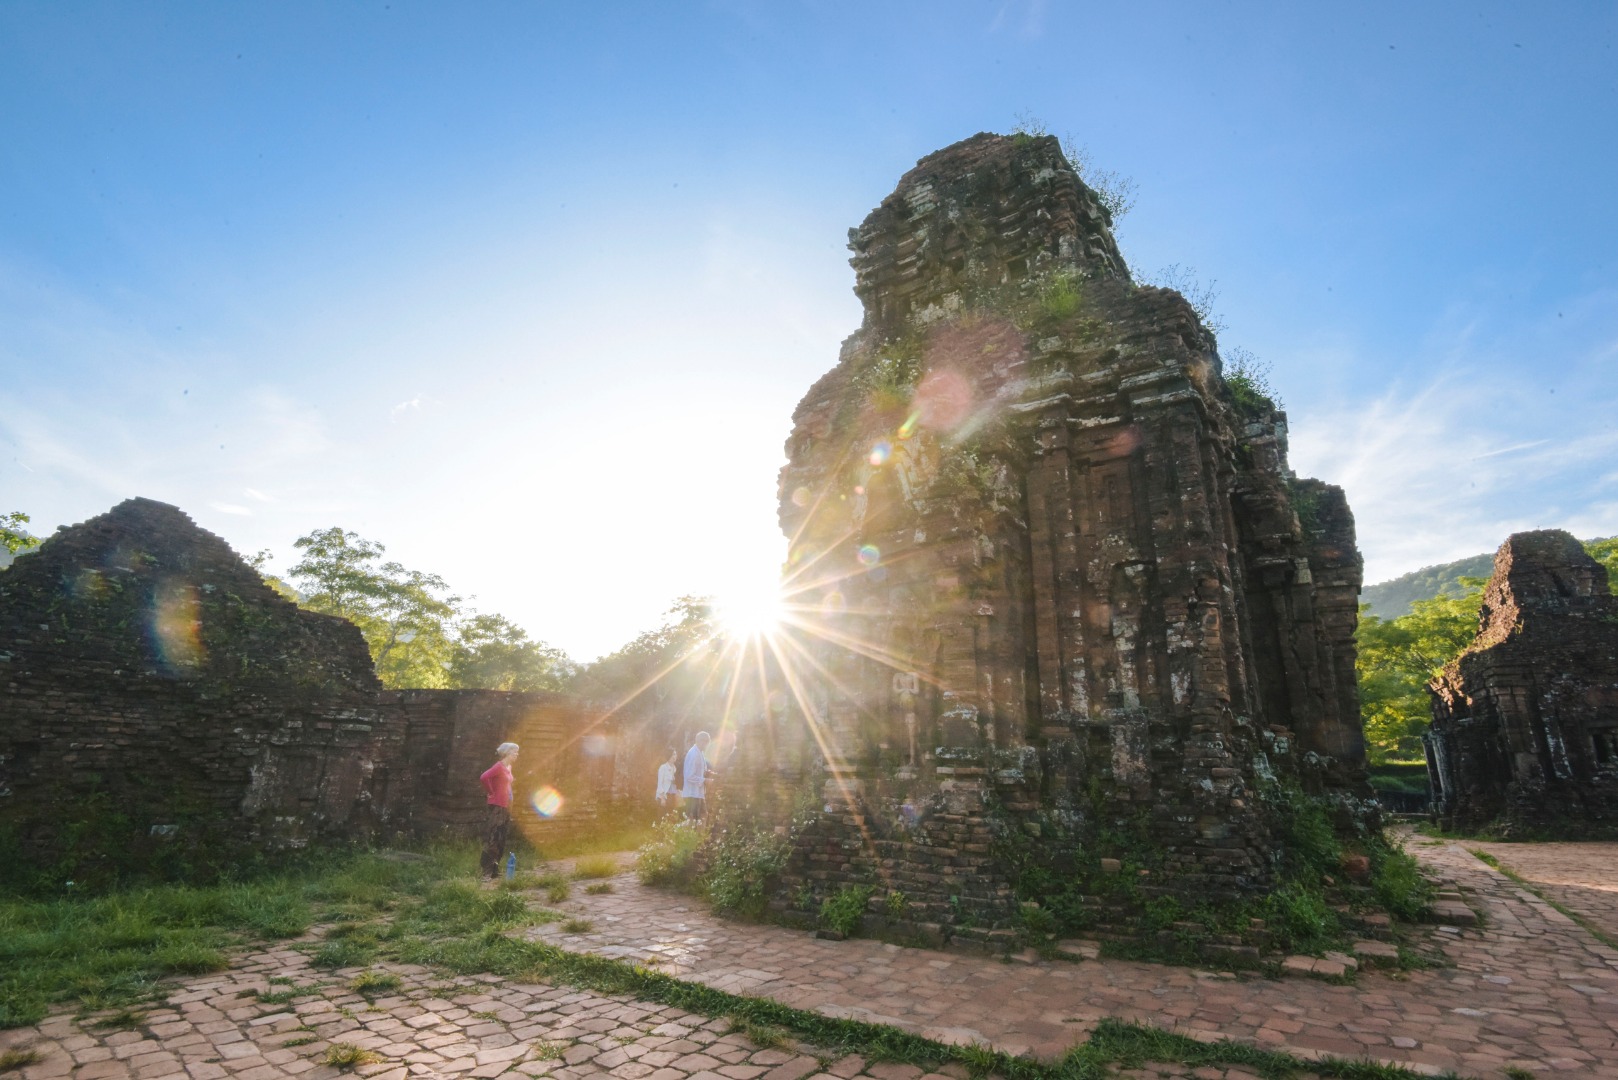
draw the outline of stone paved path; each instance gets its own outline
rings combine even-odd
[[[0,1051],[31,1049],[39,1060],[20,1069],[21,1080],[332,1080],[348,1074],[322,1062],[330,1046],[344,1043],[369,1050],[381,1060],[352,1070],[367,1080],[583,1080],[611,1077],[621,1080],[969,1080],[966,1069],[954,1063],[931,1075],[914,1066],[827,1055],[797,1043],[765,1049],[723,1019],[714,1019],[618,996],[507,982],[495,976],[449,977],[409,965],[377,964],[369,970],[395,973],[402,984],[388,996],[369,1001],[347,987],[360,968],[331,973],[311,971],[305,954],[290,946],[240,955],[228,973],[190,980],[132,1029],[109,1030],[63,1012],[32,1028],[0,1031]],[[1260,1080],[1242,1069],[1150,1065],[1120,1074],[1127,1078],[1193,1080]],[[259,1002],[256,994],[287,992],[289,983],[308,992],[280,1004]]]
[[[1512,1066],[1545,1076],[1618,1077],[1618,955],[1537,897],[1451,843],[1416,840],[1411,849],[1433,872],[1454,882],[1487,917],[1486,930],[1433,931],[1455,967],[1400,976],[1362,973],[1353,987],[1304,978],[1242,980],[1207,972],[1117,961],[1015,964],[967,954],[904,949],[868,941],[826,942],[783,928],[723,922],[679,898],[641,888],[629,874],[614,879],[612,893],[592,895],[577,887],[565,908],[594,925],[592,932],[567,934],[555,923],[533,933],[564,948],[640,960],[709,985],[835,1015],[882,1021],[951,1041],[985,1040],[1007,1050],[1053,1057],[1084,1038],[1105,1015],[1153,1024],[1205,1039],[1233,1037],[1305,1056],[1331,1052],[1495,1079]],[[914,1067],[827,1059],[800,1045],[766,1050],[720,1021],[617,997],[483,977],[451,978],[406,965],[377,965],[400,976],[402,987],[373,1003],[347,989],[354,972],[315,973],[304,952],[288,945],[241,954],[227,973],[190,980],[134,1030],[107,1030],[63,1012],[34,1028],[0,1031],[0,1048],[31,1048],[41,1059],[20,1069],[20,1080],[332,1080],[339,1071],[320,1062],[333,1041],[371,1048],[384,1059],[355,1071],[370,1080],[615,1077],[640,1080],[966,1080],[959,1068],[925,1077]],[[1554,845],[1535,860],[1500,854],[1526,876],[1605,895],[1614,845]],[[1239,1080],[1243,1071],[1150,1065],[1125,1076]],[[309,992],[282,1004],[260,1002],[251,992],[285,991],[286,981]]]
[[[1417,836],[1409,849],[1437,876],[1454,882],[1487,920],[1484,930],[1433,930],[1454,967],[1400,974],[1361,973],[1352,987],[1305,978],[1245,979],[1159,965],[1118,961],[1058,962],[1023,965],[967,954],[900,948],[870,941],[821,942],[805,932],[716,920],[697,903],[641,887],[628,875],[617,878],[611,895],[579,896],[570,906],[594,924],[593,934],[566,934],[554,923],[532,933],[561,947],[657,964],[661,970],[736,993],[767,996],[793,1006],[895,1025],[947,1041],[985,1041],[1008,1051],[1054,1059],[1105,1017],[1155,1024],[1198,1038],[1232,1037],[1299,1054],[1365,1056],[1431,1071],[1453,1069],[1465,1075],[1500,1077],[1507,1067],[1574,1077],[1618,1077],[1618,953],[1453,842],[1423,843]]]
[[[1466,847],[1487,852],[1552,899],[1589,920],[1611,939],[1618,940],[1618,843],[1518,843],[1468,842]]]

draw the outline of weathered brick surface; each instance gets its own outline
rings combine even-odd
[[[1493,574],[1485,590],[1477,639],[1431,683],[1433,722],[1425,738],[1437,813],[1447,826],[1469,831],[1496,820],[1507,829],[1524,826],[1576,833],[1585,827],[1618,825],[1618,597],[1613,596],[1604,570],[1571,535],[1557,529],[1513,534],[1497,551]]]
[[[995,830],[1145,819],[1163,858],[1160,886],[1207,895],[1262,888],[1273,866],[1271,828],[1256,799],[1261,774],[1286,774],[1362,809],[1364,752],[1354,673],[1353,635],[1361,570],[1351,515],[1339,488],[1293,477],[1286,463],[1286,416],[1263,403],[1238,403],[1225,383],[1214,339],[1179,293],[1130,284],[1104,212],[1049,138],[979,135],[925,158],[849,237],[864,322],[797,408],[780,489],[804,673],[799,700],[827,766],[821,814],[799,833],[787,888],[825,893],[848,881],[877,880],[903,892],[921,921],[950,921],[964,909],[1004,917],[1012,898],[994,852]]]
[[[582,752],[578,735],[597,718],[592,710],[562,695],[469,691],[384,691],[377,681],[362,634],[345,620],[304,611],[277,595],[223,540],[199,528],[174,506],[134,498],[98,517],[61,531],[0,575],[0,824],[14,833],[26,852],[47,860],[60,853],[64,830],[99,813],[100,842],[157,852],[175,845],[285,847],[317,841],[476,828],[484,804],[477,778],[506,738],[526,744],[518,779],[523,792],[552,783],[574,802],[568,823],[584,819],[609,766]],[[524,824],[544,827],[531,812]]]

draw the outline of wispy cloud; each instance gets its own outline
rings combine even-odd
[[[1292,428],[1292,460],[1297,471],[1343,485],[1355,514],[1368,583],[1493,548],[1513,531],[1560,526],[1583,536],[1618,530],[1618,500],[1613,499],[1611,462],[1618,457],[1618,430],[1579,431],[1580,423],[1569,423],[1566,436],[1530,438],[1499,447],[1501,428],[1532,435],[1557,425],[1558,414],[1534,415],[1522,407],[1524,388],[1495,381],[1468,380],[1442,374],[1413,392],[1395,385],[1374,401],[1300,413]]]
[[[423,396],[418,393],[415,397],[395,405],[390,410],[389,417],[391,422],[397,422],[409,413],[422,411]]]
[[[246,507],[234,504],[215,501],[209,503],[210,508],[218,512],[232,515],[247,516],[253,516],[253,511]]]

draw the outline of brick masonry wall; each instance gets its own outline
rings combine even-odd
[[[478,691],[384,691],[377,683],[365,643],[352,623],[302,610],[277,595],[227,545],[171,506],[135,498],[98,517],[64,530],[0,575],[0,825],[26,858],[47,865],[89,832],[132,862],[176,848],[277,850],[327,842],[475,832],[485,799],[477,779],[504,740],[522,743],[516,815],[525,832],[542,844],[593,822],[609,797],[616,725],[600,710],[561,695]],[[561,794],[561,813],[546,818],[534,810],[534,792],[548,786]]]

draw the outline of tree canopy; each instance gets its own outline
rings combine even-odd
[[[13,554],[34,548],[40,543],[39,539],[21,530],[30,520],[29,514],[14,511],[0,514],[0,546],[4,546],[8,552]]]
[[[299,592],[298,602],[306,608],[348,619],[361,630],[371,651],[379,679],[389,688],[479,688],[513,690],[561,689],[576,667],[564,652],[527,636],[526,632],[498,614],[481,614],[463,607],[463,598],[452,593],[439,575],[408,569],[396,561],[381,561],[387,548],[336,526],[312,532],[294,542],[304,557],[288,571]]]

